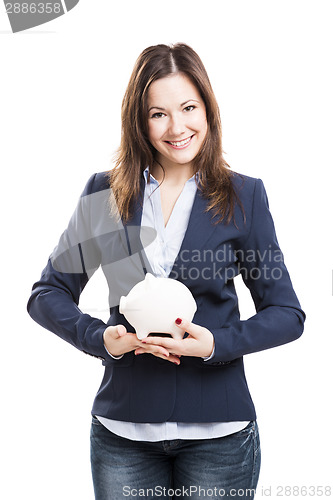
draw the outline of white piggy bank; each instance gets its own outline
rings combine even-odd
[[[147,273],[144,280],[136,284],[130,291],[127,296],[122,296],[120,299],[119,311],[135,329],[138,339],[145,338],[150,333],[167,333],[176,339],[182,339],[183,335],[182,330],[176,326],[175,321],[178,317],[191,321],[197,309],[196,303],[190,290],[183,284],[176,280],[168,278],[157,278],[151,274]]]

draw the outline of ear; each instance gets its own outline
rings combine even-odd
[[[157,278],[150,273],[147,273],[145,277],[145,289],[151,289],[154,285],[156,281]]]

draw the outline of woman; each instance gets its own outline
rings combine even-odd
[[[68,227],[33,290],[28,306],[29,313],[36,321],[86,353],[102,358],[105,374],[92,408],[91,461],[96,500],[118,499],[124,496],[173,497],[253,498],[260,469],[260,447],[255,410],[244,375],[243,356],[295,340],[302,334],[305,316],[295,294],[279,248],[262,181],[232,172],[223,158],[219,109],[206,72],[198,55],[186,44],[152,46],[143,51],[135,65],[122,105],[122,138],[115,168],[107,173],[95,174],[90,178]],[[156,333],[140,341],[119,310],[119,298],[145,277],[147,270],[157,276],[178,279],[190,289],[198,305],[192,324],[181,318],[174,318],[185,338],[178,340]],[[107,324],[80,311],[77,305],[82,289],[100,264],[109,284],[110,319]],[[246,321],[240,321],[233,278],[240,273],[251,292],[258,313]]]

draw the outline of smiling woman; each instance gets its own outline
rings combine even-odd
[[[105,373],[92,408],[91,443],[91,464],[96,500],[118,500],[124,496],[136,497],[138,491],[149,492],[150,498],[180,496],[178,492],[199,500],[204,492],[212,498],[245,498],[253,498],[258,480],[261,454],[256,414],[244,373],[243,356],[295,340],[302,334],[305,317],[294,291],[286,268],[281,254],[262,181],[232,172],[223,158],[219,109],[205,69],[198,55],[186,44],[160,45],[147,48],[137,59],[122,105],[122,137],[115,167],[111,171],[94,174],[88,182],[77,208],[32,293],[28,305],[29,312],[36,321],[82,351],[103,360]],[[119,299],[145,278],[147,271],[157,277],[178,280],[192,292],[197,308],[192,322],[186,321],[184,310],[172,320],[179,333],[174,339],[153,330],[145,339],[138,335],[119,309]],[[110,317],[107,324],[82,312],[78,307],[80,293],[100,264],[109,285]],[[257,311],[252,318],[241,322],[233,278],[240,274],[251,292]],[[142,295],[133,307],[144,319],[151,314],[153,302]],[[162,296],[155,291],[153,298],[162,310],[168,307]]]

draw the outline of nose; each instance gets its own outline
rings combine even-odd
[[[183,117],[177,114],[178,115],[175,115],[171,116],[169,124],[169,133],[172,138],[178,138],[185,133],[185,127],[186,129],[183,119]]]

